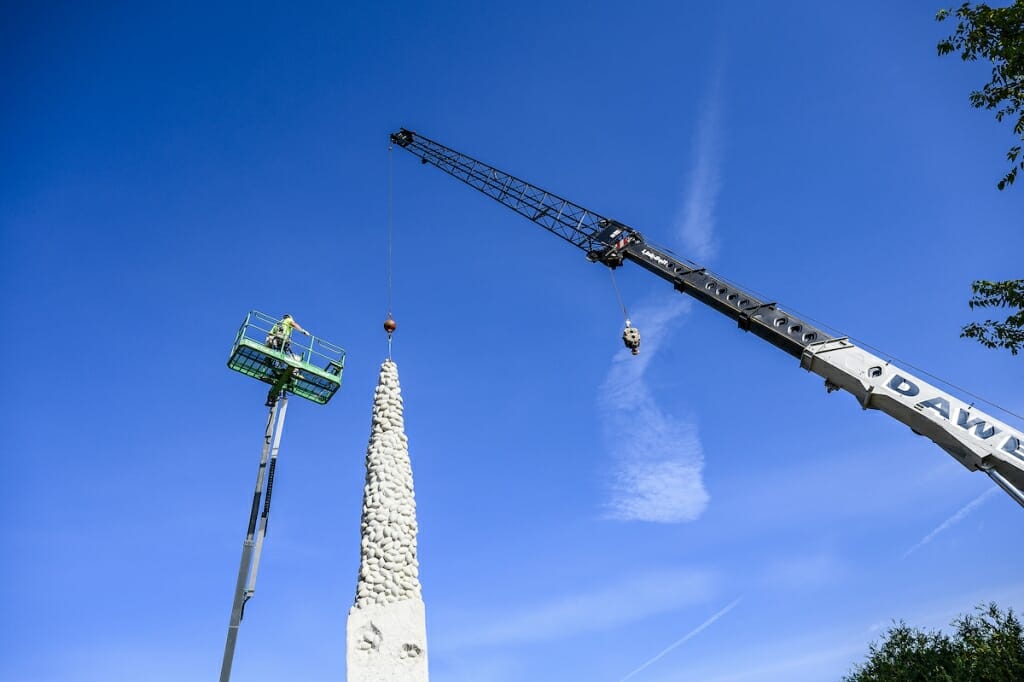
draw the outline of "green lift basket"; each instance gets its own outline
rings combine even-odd
[[[229,368],[300,397],[325,405],[340,388],[344,366],[345,352],[342,348],[313,336],[307,336],[294,331],[285,348],[276,349],[268,345],[272,340],[271,329],[279,319],[254,310],[248,313],[236,336],[228,363]]]

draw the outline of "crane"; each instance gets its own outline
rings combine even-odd
[[[645,240],[640,232],[403,127],[389,136],[392,143],[481,192],[584,251],[588,260],[614,269],[630,261],[670,283],[675,290],[688,295],[736,321],[740,329],[749,332],[799,359],[799,366],[822,377],[828,393],[841,389],[853,395],[864,409],[877,409],[909,427],[914,433],[929,438],[970,471],[982,471],[1024,508],[1024,434],[969,404],[854,344],[848,337],[830,335],[780,308],[776,302],[764,300],[735,286],[698,264],[681,261],[670,252]],[[627,346],[640,340],[628,334],[624,336]]]

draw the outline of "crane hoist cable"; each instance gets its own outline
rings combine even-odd
[[[386,264],[386,285],[387,315],[383,325],[387,334],[388,352],[388,360],[392,360],[392,336],[398,325],[392,317],[393,288],[393,260],[392,256],[393,250],[393,194],[393,143],[389,143],[388,194],[388,214]]]
[[[609,272],[613,286],[617,299],[625,320],[625,326],[622,337],[625,346],[630,350],[633,355],[639,355],[640,337],[639,330],[633,326],[616,281],[613,269],[609,268]]]

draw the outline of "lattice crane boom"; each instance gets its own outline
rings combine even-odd
[[[597,237],[603,230],[604,218],[570,201],[406,129],[390,135],[392,142],[419,157],[423,163],[429,163],[487,195],[587,252],[591,252],[600,247]]]
[[[616,267],[628,259],[668,281],[678,290],[692,296],[736,320],[743,329],[750,331],[799,358],[808,344],[833,339],[830,335],[799,319],[778,309],[776,305],[726,283],[724,279],[696,264],[682,261],[669,252],[646,242],[640,233],[624,224],[606,217],[411,131],[403,129],[391,136],[392,142],[419,157],[423,163],[434,165],[585,251],[589,260]]]

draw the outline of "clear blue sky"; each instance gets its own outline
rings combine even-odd
[[[10,6],[0,34],[4,104],[0,111],[0,301],[7,331],[0,578],[0,678],[18,682],[211,680],[217,675],[265,416],[263,386],[224,367],[231,341],[247,309],[284,313],[349,351],[344,388],[326,408],[295,399],[289,412],[259,584],[242,626],[233,680],[343,680],[346,613],[354,598],[364,457],[383,336],[390,131],[407,126],[623,222],[782,304],[1022,414],[1021,359],[958,338],[972,279],[1020,278],[1024,187],[996,191],[1013,134],[966,100],[988,68],[936,56],[935,43],[953,27],[933,22],[938,2],[517,3],[178,4],[158,9],[123,3]],[[824,388],[792,359],[636,268],[620,269],[617,282],[645,341],[640,358],[623,357],[621,317],[608,274],[572,247],[399,149],[394,152],[394,354],[403,384],[421,531],[418,539],[434,682],[837,680],[894,618],[938,628],[983,600],[1024,609],[1022,508],[906,427]],[[651,484],[645,499],[626,486],[627,471]]]

